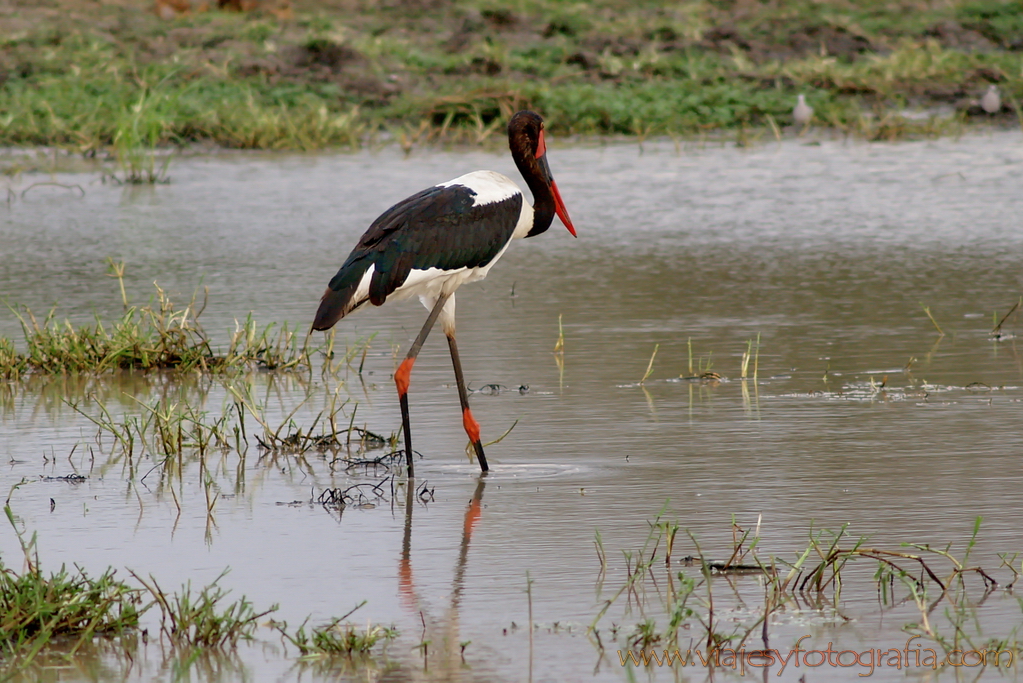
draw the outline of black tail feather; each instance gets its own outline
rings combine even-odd
[[[332,279],[322,297],[312,325],[312,330],[328,330],[341,319],[365,303],[366,300],[355,300],[361,282],[367,270],[373,264],[367,263],[365,259],[351,256]]]
[[[357,289],[357,285],[346,287],[338,291],[328,288],[322,297],[312,325],[312,330],[326,330],[330,328],[357,306],[357,302],[351,301]]]

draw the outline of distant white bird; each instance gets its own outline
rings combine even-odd
[[[796,124],[804,127],[810,123],[813,117],[814,109],[806,103],[805,95],[799,93],[798,97],[798,101],[793,111],[793,119]]]
[[[983,110],[989,114],[995,114],[1001,110],[1001,100],[998,87],[992,84],[988,88],[986,92],[980,101],[980,105]]]

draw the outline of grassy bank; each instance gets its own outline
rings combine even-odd
[[[806,93],[820,123],[875,138],[947,132],[975,119],[1014,124],[1023,90],[1023,2],[994,0],[943,3],[827,1],[631,3],[615,0],[577,3],[554,0],[457,0],[448,4],[425,0],[295,2],[291,12],[197,12],[161,19],[147,0],[45,0],[33,3],[8,0],[0,21],[0,145],[54,145],[84,153],[137,146],[210,142],[227,147],[313,149],[391,136],[406,146],[435,139],[439,133],[477,143],[488,137],[515,108],[532,107],[546,115],[552,133],[569,134],[693,135],[724,129],[790,125],[795,94]],[[1004,97],[1002,112],[989,116],[975,104],[989,84],[998,84]],[[947,110],[941,121],[897,117],[906,108]]]

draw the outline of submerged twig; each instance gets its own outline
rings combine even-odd
[[[80,198],[85,196],[85,191],[79,184],[73,184],[69,185],[56,182],[44,181],[34,183],[23,190],[20,195],[22,200],[28,192],[34,188],[42,186],[52,186],[70,190],[78,190]]]

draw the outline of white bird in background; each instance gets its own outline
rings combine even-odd
[[[989,114],[995,114],[1001,110],[1001,100],[998,87],[992,84],[988,88],[986,92],[980,101],[980,105],[983,110]]]
[[[805,95],[799,93],[798,101],[793,110],[793,119],[796,124],[804,127],[808,125],[813,118],[814,109],[806,103]]]

